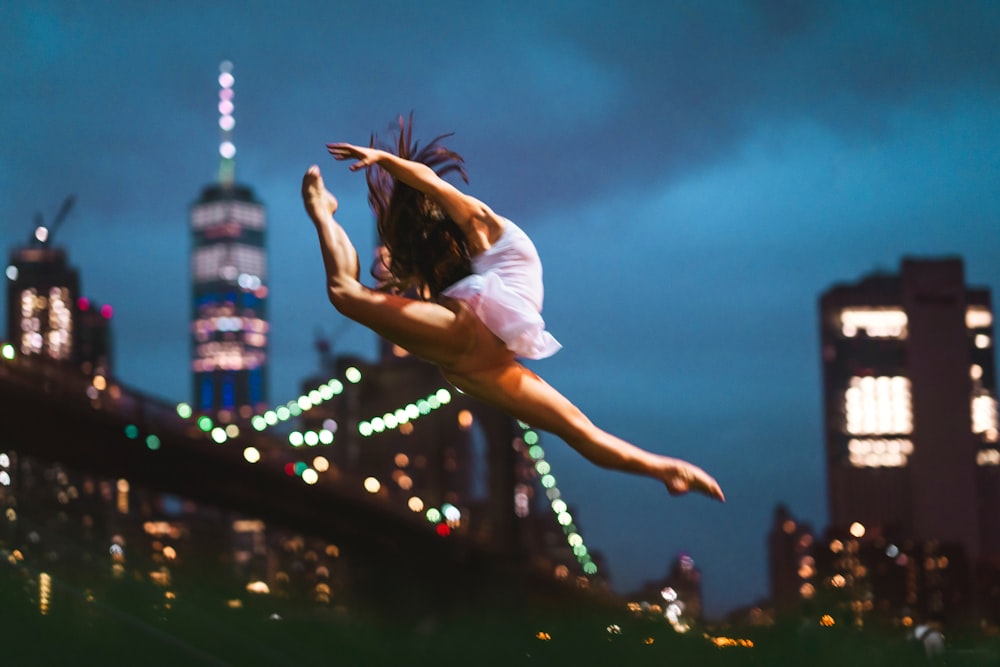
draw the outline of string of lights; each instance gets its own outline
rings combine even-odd
[[[540,443],[538,433],[525,423],[519,422],[522,440],[557,521],[568,543],[586,575],[597,574],[597,568],[570,513]],[[343,393],[347,384],[356,385],[362,382],[362,372],[354,366],[344,371],[344,379],[333,378],[306,393],[251,418],[251,427],[260,432],[287,421]],[[395,409],[359,422],[357,426],[358,432],[363,438],[372,438],[399,428],[451,404],[453,399],[451,391],[442,386],[433,393]],[[182,420],[190,420],[215,443],[220,445],[239,438],[241,431],[236,424],[218,425],[207,415],[196,415],[189,403],[181,402],[176,405],[176,413]],[[421,512],[443,537],[460,524],[461,514],[456,506],[446,503],[439,508],[425,508],[422,501],[414,496],[408,503],[410,511]],[[337,425],[328,422],[321,430],[293,430],[288,437],[289,445],[295,448],[333,445]],[[299,477],[307,484],[318,484],[319,474],[329,469],[329,462],[324,456],[316,456],[310,464],[302,461],[287,464],[286,471]],[[142,440],[151,451],[159,450],[163,444],[156,434],[142,435],[137,424],[127,424],[123,433],[129,440]],[[263,457],[256,447],[249,445],[243,451],[244,459],[250,464],[258,463]],[[0,358],[13,361],[17,353],[11,344],[0,347]],[[375,494],[382,486],[374,477],[364,480],[365,490]]]

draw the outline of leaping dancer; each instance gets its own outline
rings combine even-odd
[[[398,143],[394,152],[377,147],[374,137],[369,148],[340,142],[326,145],[335,160],[352,160],[350,171],[366,170],[369,196],[385,253],[380,268],[389,283],[375,290],[361,284],[358,254],[344,230],[334,219],[339,203],[325,187],[319,168],[313,164],[304,175],[301,189],[305,207],[317,230],[326,272],[328,299],[339,312],[413,354],[438,366],[445,379],[463,392],[493,406],[530,425],[554,433],[596,465],[654,478],[664,483],[673,496],[695,491],[723,501],[724,495],[716,480],[692,463],[646,451],[598,428],[570,401],[516,359],[544,359],[560,349],[560,344],[546,330],[541,315],[543,290],[541,263],[533,243],[522,230],[478,199],[463,193],[441,177],[455,171],[467,182],[462,157],[441,145],[441,135],[420,150],[412,142],[412,116],[408,125],[400,117]]]

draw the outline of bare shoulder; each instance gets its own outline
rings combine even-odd
[[[505,230],[506,222],[504,218],[496,214],[489,206],[477,199],[469,196],[469,215],[462,220],[456,222],[462,230],[469,243],[471,253],[477,254],[488,249],[499,240]]]

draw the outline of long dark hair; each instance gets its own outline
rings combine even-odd
[[[388,269],[394,280],[386,287],[401,291],[411,290],[424,299],[435,298],[447,287],[471,273],[471,264],[466,238],[458,226],[437,203],[423,193],[395,179],[376,165],[367,169],[368,199],[376,217],[378,232],[382,243],[389,251]],[[413,117],[411,112],[408,121],[400,116],[395,146],[382,143],[374,134],[371,139],[370,146],[395,153],[405,159],[423,163],[434,170],[440,177],[455,172],[467,183],[468,179],[461,156],[439,143],[452,134],[439,135],[423,147],[412,141]]]

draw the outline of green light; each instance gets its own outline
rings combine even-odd
[[[572,521],[571,515],[567,512],[563,512],[557,515],[557,521],[560,525],[565,526],[569,525]]]
[[[335,379],[331,379],[328,384],[334,395],[338,395],[343,392],[344,386],[339,380]]]
[[[308,396],[304,395],[297,398],[297,404],[299,408],[304,411],[310,410],[312,406],[312,402]]]
[[[428,522],[437,524],[441,519],[441,514],[439,510],[435,508],[431,508],[427,510],[426,515]]]
[[[583,571],[589,575],[593,575],[597,573],[598,569],[596,565],[592,562],[588,562],[583,565]]]
[[[417,419],[422,414],[418,408],[415,404],[411,403],[406,406],[404,410],[406,415],[410,419]]]
[[[588,552],[586,546],[582,544],[573,547],[573,552],[575,556],[580,557],[586,556]]]
[[[445,388],[441,388],[436,392],[436,396],[439,401],[443,406],[451,402],[452,397],[449,391]]]
[[[139,430],[137,426],[133,424],[130,424],[125,427],[124,431],[127,438],[132,439],[136,439],[139,434]]]
[[[441,407],[441,403],[437,396],[431,396],[427,398],[427,403],[431,410],[435,410]]]
[[[155,451],[159,449],[161,445],[160,439],[154,434],[149,434],[146,439],[146,447],[152,451]]]
[[[319,440],[321,444],[328,445],[332,444],[334,440],[334,436],[333,432],[327,429],[322,429],[319,433]]]
[[[545,488],[551,488],[555,486],[556,482],[555,478],[551,474],[547,474],[542,477],[540,481],[541,485]]]
[[[318,389],[313,392],[310,392],[310,397],[312,400],[312,395],[315,391],[318,395],[321,400],[314,400],[313,402],[318,404],[320,402],[330,400],[334,396],[334,392],[332,388],[328,385],[321,385]]]
[[[276,412],[272,410],[268,410],[263,416],[265,421],[269,426],[273,426],[277,424],[279,420]]]
[[[543,448],[539,445],[534,445],[529,448],[529,456],[534,460],[538,460],[544,458],[544,452]]]
[[[300,405],[296,402],[290,402],[288,406],[288,411],[291,416],[296,417],[300,415],[303,411]]]
[[[349,382],[353,384],[357,384],[361,379],[362,375],[360,370],[353,366],[345,369],[345,377]]]
[[[4,359],[9,360],[13,360],[15,356],[15,349],[13,345],[8,343],[3,345],[0,349],[0,354]]]
[[[254,429],[258,431],[263,431],[267,428],[267,424],[266,420],[263,416],[257,415],[252,418],[251,424]]]
[[[567,537],[567,541],[570,546],[575,547],[583,543],[582,537],[578,533],[572,532]]]
[[[279,406],[275,411],[276,416],[279,421],[287,421],[291,416],[290,412],[288,408],[284,406]]]
[[[176,406],[176,411],[179,417],[183,419],[187,419],[191,417],[193,413],[193,411],[190,405],[182,402]]]
[[[358,428],[359,432],[363,437],[367,437],[371,436],[374,430],[371,424],[367,421],[359,422]]]
[[[551,507],[554,513],[558,514],[567,511],[567,504],[562,499],[557,499],[551,502]]]
[[[536,471],[541,475],[547,474],[551,471],[551,467],[549,463],[543,460],[539,460],[535,466]]]
[[[214,427],[211,432],[211,436],[214,441],[219,444],[223,444],[227,439],[228,437],[224,429],[220,427]]]
[[[311,447],[316,446],[319,442],[319,436],[317,432],[313,431],[307,431],[304,435],[305,444]]]
[[[301,476],[304,471],[308,469],[308,465],[304,462],[299,461],[294,466],[294,470],[296,475]]]
[[[212,430],[213,426],[212,419],[206,415],[202,415],[204,416],[199,417],[197,423],[198,427],[204,432],[208,432]]]
[[[418,401],[416,405],[418,412],[422,415],[426,415],[430,413],[432,409],[428,401],[423,399]]]
[[[539,438],[537,433],[533,431],[529,430],[524,432],[523,439],[526,444],[530,446],[538,444]]]
[[[304,437],[302,433],[297,431],[294,431],[289,434],[288,439],[290,445],[294,447],[299,447],[303,445],[304,441]]]

